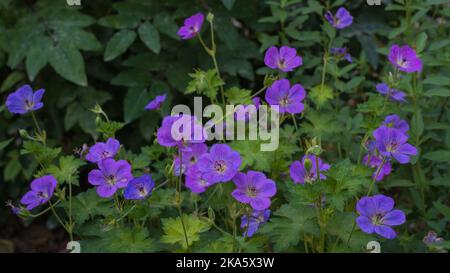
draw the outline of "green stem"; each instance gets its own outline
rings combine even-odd
[[[30,214],[27,216],[31,217],[36,218],[42,215],[51,210],[51,209],[50,205],[49,207],[42,211],[37,214]],[[61,200],[58,200],[58,201],[54,203],[54,207],[55,206],[61,202]]]
[[[186,244],[186,249],[189,249],[189,242],[186,227],[184,222],[182,210],[181,205],[181,195],[182,175],[182,152],[180,148],[179,151],[179,160],[180,164],[178,181],[177,190],[177,199],[178,197],[177,204],[178,212],[180,216],[180,220],[182,225],[183,232]]]
[[[254,94],[250,97],[253,98],[255,97],[266,90],[267,88],[267,86],[265,86],[259,90]]]
[[[374,176],[366,194],[366,196],[369,196],[371,193],[376,181],[376,179],[379,175],[383,166],[386,162],[386,157],[384,156],[381,163],[378,168]],[[352,230],[351,231],[347,240],[347,248],[349,245],[349,243],[356,227],[356,220],[353,224]]]
[[[66,231],[68,234],[71,241],[73,241],[73,237],[71,229],[68,229],[67,227],[59,216],[56,212],[55,208],[54,210],[54,205],[52,204],[50,200],[49,201],[49,205],[51,209],[52,212],[59,223]]]

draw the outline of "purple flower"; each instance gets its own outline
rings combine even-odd
[[[376,170],[373,174],[373,179],[374,177],[376,181],[380,181],[383,180],[385,176],[389,175],[391,173],[392,169],[390,162],[385,162],[381,168],[379,173],[377,177],[376,177],[378,169],[382,163],[382,159],[380,156],[374,155],[368,154],[370,155],[366,155],[363,159],[363,162],[366,166],[377,169]]]
[[[184,20],[184,25],[178,30],[177,34],[181,39],[186,40],[190,39],[196,36],[200,31],[204,21],[204,16],[202,13],[198,13],[189,17]]]
[[[396,232],[390,227],[403,224],[405,221],[405,214],[400,210],[393,210],[394,206],[394,201],[392,198],[382,195],[376,195],[371,197],[364,197],[359,200],[356,206],[357,211],[361,215],[356,220],[356,222],[363,232],[370,234],[374,233],[374,232],[383,237],[388,239],[392,239],[396,237]]]
[[[132,179],[128,184],[124,191],[124,198],[130,200],[138,200],[143,199],[149,196],[149,195],[152,191],[155,185],[155,182],[153,181],[151,176],[147,174],[146,174],[136,178]]]
[[[307,94],[301,84],[296,84],[291,87],[288,79],[282,79],[274,82],[271,87],[269,87],[265,95],[266,101],[271,105],[279,105],[279,112],[282,114],[286,113],[295,114],[301,113],[304,109],[304,105],[302,102]]]
[[[162,94],[164,95],[157,96],[151,101],[149,102],[145,108],[147,110],[156,110],[160,109],[162,105],[166,99],[167,94]]]
[[[158,143],[162,146],[170,147],[177,146],[183,149],[187,145],[191,143],[201,143],[205,142],[205,137],[206,133],[203,127],[197,120],[195,116],[185,115],[177,115],[175,116],[168,116],[164,118],[162,122],[162,126],[158,129],[157,134],[157,139]]]
[[[351,55],[347,52],[347,48],[343,47],[345,48],[331,48],[331,54],[335,56],[338,60],[344,59],[351,63],[353,62]]]
[[[51,175],[45,175],[45,176],[35,179],[31,183],[31,190],[29,191],[22,197],[21,202],[24,205],[26,205],[27,210],[31,210],[36,207],[49,201],[53,194],[57,184],[57,180]]]
[[[186,173],[186,181],[185,186],[190,189],[193,193],[197,193],[198,194],[204,192],[210,186],[214,184],[214,183],[209,182],[203,178],[202,172],[199,169],[198,164],[195,164],[188,169]]]
[[[235,176],[238,171],[241,164],[241,158],[238,152],[234,151],[226,144],[214,144],[211,148],[209,153],[204,154],[199,158],[198,163],[198,168],[201,173],[202,171],[202,178],[210,183],[225,182],[229,181]]]
[[[325,15],[326,20],[334,27],[337,29],[343,29],[351,25],[353,21],[353,17],[352,16],[347,9],[346,9],[342,7],[340,8],[339,8],[335,16],[329,11],[326,12]]]
[[[307,155],[302,158],[302,162],[298,161],[293,162],[290,167],[290,175],[293,180],[295,184],[301,183],[299,184],[311,183],[317,180],[317,170],[316,157],[312,155]],[[319,158],[318,159],[320,174],[320,180],[326,179],[326,176],[322,173],[330,169],[330,165],[325,163]]]
[[[131,165],[127,161],[123,160],[116,161],[112,159],[108,158],[98,163],[98,169],[92,170],[88,175],[88,179],[89,183],[97,187],[96,189],[99,196],[105,198],[111,197],[119,188],[125,188],[133,177],[131,171]]]
[[[413,156],[417,154],[417,149],[413,146],[407,143],[408,137],[407,135],[395,128],[390,128],[386,126],[381,126],[373,132],[373,136],[374,136],[377,143],[377,147],[381,155],[388,158],[393,157],[401,164],[407,164],[410,160],[410,156]]]
[[[439,243],[442,243],[444,241],[443,238],[439,237],[435,231],[429,231],[427,235],[423,238],[423,243],[428,246]]]
[[[394,101],[402,103],[406,102],[405,96],[406,98],[406,93],[402,91],[397,90],[389,87],[389,85],[385,83],[381,83],[376,85],[376,90],[380,93],[384,95],[389,97],[392,101]]]
[[[197,162],[200,156],[206,153],[207,153],[208,148],[206,144],[202,143],[199,143],[195,144],[189,144],[187,148],[187,149],[182,150],[182,161],[181,168],[182,166],[181,174],[182,174],[193,165]],[[180,172],[180,157],[176,157],[174,161],[174,174],[175,176],[179,176]]]
[[[271,212],[267,209],[268,210],[254,210],[249,216],[247,215],[243,215],[241,218],[241,223],[240,227],[245,230],[244,231],[243,236],[248,237],[252,237],[253,235],[258,229],[260,225],[268,221]]]
[[[270,179],[266,178],[265,174],[261,172],[252,171],[248,171],[248,174],[242,173],[237,173],[233,180],[237,188],[231,193],[234,198],[238,201],[245,204],[249,204],[255,210],[264,210],[270,207],[271,202],[270,198],[276,194],[276,185],[274,181]]]
[[[33,91],[30,85],[23,85],[14,92],[8,95],[6,102],[6,106],[11,113],[18,114],[25,114],[31,111],[35,111],[43,107],[44,104],[41,102],[43,95],[46,91],[44,89],[40,89],[33,93]]]
[[[422,62],[419,58],[414,50],[407,45],[401,47],[395,44],[390,48],[390,52],[388,58],[391,63],[401,71],[408,73],[420,72],[422,69]]]
[[[282,46],[278,51],[278,47],[272,46],[266,51],[264,61],[266,66],[272,69],[278,69],[284,72],[289,72],[298,67],[302,65],[302,58],[297,55],[296,49],[286,46]]]
[[[120,144],[119,141],[113,138],[109,138],[106,143],[100,142],[99,142],[94,145],[89,149],[89,153],[86,156],[86,160],[87,160],[93,163],[97,163],[105,159],[109,158],[113,158],[117,153],[120,148]]]
[[[407,122],[404,120],[400,119],[400,117],[399,116],[394,114],[394,115],[387,115],[382,125],[384,125],[391,128],[394,128],[406,134],[409,130],[409,126]]]

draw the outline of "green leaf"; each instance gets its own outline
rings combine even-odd
[[[33,141],[25,141],[23,145],[23,149],[21,150],[21,154],[23,155],[30,154],[34,155],[37,161],[42,164],[45,165],[52,162],[61,152],[61,148],[52,148],[42,144],[41,142]]]
[[[24,78],[24,74],[22,72],[16,71],[14,71],[10,73],[3,82],[0,88],[0,93],[4,92],[14,87],[15,83],[16,84]]]
[[[141,115],[145,111],[145,107],[149,99],[149,95],[147,89],[143,87],[134,87],[129,89],[125,97],[124,102],[124,119],[125,123],[130,123]]]
[[[227,102],[230,104],[237,105],[241,104],[244,105],[250,104],[252,103],[251,98],[251,92],[253,91],[246,89],[241,89],[237,87],[233,87],[225,91],[225,97],[227,98]]]
[[[450,151],[448,150],[437,150],[439,151],[430,152],[423,155],[424,158],[432,161],[439,162],[447,163],[450,162]]]
[[[122,30],[114,34],[107,44],[104,54],[104,61],[110,61],[123,54],[131,45],[135,40],[137,36],[136,32],[129,30],[125,29],[127,30]]]
[[[101,238],[99,239],[82,240],[81,242],[82,252],[91,252],[98,253],[102,252],[109,253],[140,253],[145,252],[145,253],[158,251],[159,247],[156,241],[150,237],[149,229],[137,227],[123,227],[121,228],[117,228],[101,233]]]
[[[196,241],[200,240],[200,233],[207,232],[210,228],[210,224],[206,221],[198,217],[198,216],[183,214],[184,227],[186,231],[187,237],[187,242],[184,234],[182,222],[180,217],[163,219],[161,220],[163,226],[164,234],[161,240],[162,242],[170,244],[180,244],[183,249],[186,249],[190,246]]]
[[[13,140],[15,138],[11,138],[7,140],[5,140],[0,142],[0,151],[1,151],[7,147]]]
[[[26,58],[26,68],[30,81],[33,81],[41,69],[46,66],[49,60],[52,50],[52,41],[47,36],[42,36],[36,42],[35,46],[32,46],[28,52]]]
[[[310,92],[309,94],[309,98],[320,107],[324,106],[324,104],[333,98],[333,91],[330,86],[324,85],[323,87],[320,85],[316,85],[318,86],[313,87]]]
[[[433,85],[446,86],[450,86],[450,78],[446,76],[442,75],[435,75],[427,78],[423,81],[423,83]]]
[[[304,207],[296,206],[289,204],[285,204],[273,213],[274,215],[269,222],[263,225],[261,229],[261,233],[264,234],[270,238],[273,244],[275,252],[280,252],[288,250],[290,247],[294,247],[298,244],[305,234],[315,233],[318,228],[316,224],[312,221],[315,216],[313,208],[305,206]]]
[[[59,159],[59,167],[54,165],[49,166],[46,171],[47,172],[54,175],[54,176],[60,184],[67,183],[79,185],[78,168],[86,164],[85,162],[71,155],[72,156],[64,156]]]
[[[85,70],[85,66],[83,58],[80,52],[73,45],[67,44],[59,44],[53,48],[50,54],[49,63],[59,75],[67,80],[72,82],[81,86],[87,86],[87,80]]]
[[[446,219],[450,221],[450,207],[444,205],[440,202],[433,202],[434,207],[442,214],[444,215]]]
[[[159,54],[161,48],[160,43],[160,37],[159,33],[155,27],[149,22],[148,21],[140,25],[138,31],[140,38],[148,48],[154,52],[154,53]]]
[[[425,32],[423,32],[419,34],[416,39],[416,50],[418,53],[422,52],[425,48],[428,36],[427,35]]]
[[[97,216],[106,216],[110,215],[115,211],[111,209],[112,204],[110,199],[100,198],[97,194],[95,189],[91,188],[84,192],[78,194],[72,198],[72,211],[74,219],[77,225],[81,225],[89,219],[92,219]],[[69,202],[67,201],[63,204],[68,208]]]
[[[450,97],[450,89],[442,87],[436,87],[438,88],[429,89],[429,90],[425,92],[424,96],[431,97],[435,96],[438,97]]]
[[[198,93],[196,94],[204,95],[208,97],[213,100],[216,99],[218,90],[220,86],[224,85],[224,82],[220,78],[217,73],[215,69],[213,69],[206,71],[198,70],[188,75],[193,79],[189,83],[186,89],[185,94]]]

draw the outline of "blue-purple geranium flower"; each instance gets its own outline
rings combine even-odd
[[[422,69],[422,62],[414,50],[407,45],[402,46],[394,45],[390,48],[390,52],[388,58],[391,63],[401,71],[408,73],[420,72]]]
[[[392,198],[382,195],[377,195],[370,197],[364,197],[359,200],[356,206],[357,211],[361,215],[355,220],[362,231],[369,234],[376,233],[384,238],[391,239],[395,238],[397,234],[391,226],[395,226],[403,224],[406,219],[405,214],[400,210],[393,210],[394,206],[394,201]]]
[[[11,113],[18,114],[25,114],[32,111],[35,111],[43,107],[44,104],[41,102],[43,95],[46,91],[44,89],[40,89],[33,93],[33,91],[30,85],[23,85],[14,92],[8,95],[6,102],[6,106]]]
[[[268,89],[265,95],[266,101],[271,105],[279,105],[279,112],[282,114],[287,113],[292,114],[296,114],[301,113],[304,109],[304,105],[302,102],[307,94],[301,84],[295,84],[291,87],[288,79],[282,79],[274,82]]]
[[[241,218],[241,223],[240,227],[244,230],[243,235],[243,236],[248,237],[252,237],[254,234],[258,229],[260,225],[268,221],[271,211],[267,209],[265,210],[253,210],[253,212],[249,215],[243,215]]]
[[[350,64],[351,63],[353,62],[351,55],[348,53],[348,49],[345,47],[341,48],[331,48],[330,51],[333,56],[338,60],[346,59]]]
[[[145,109],[148,110],[156,110],[160,109],[162,105],[166,99],[167,94],[165,94],[157,96],[146,105]]]
[[[264,61],[266,66],[272,69],[276,69],[280,70],[284,72],[289,72],[302,65],[302,58],[297,55],[297,49],[286,46],[282,46],[279,50],[277,47],[273,46],[266,51]]]
[[[182,154],[181,158],[182,160],[182,164],[180,165],[180,157],[178,156],[175,158],[174,163],[174,175],[179,177],[180,173],[180,168],[181,166],[181,174],[182,174],[193,165],[197,163],[198,159],[204,154],[207,153],[208,148],[206,144],[202,143],[197,143],[193,144],[189,144],[187,148],[183,150],[182,149]]]
[[[162,126],[158,129],[157,134],[157,139],[158,143],[162,146],[170,147],[177,146],[182,149],[185,149],[188,144],[195,143],[201,143],[205,142],[206,133],[203,127],[200,123],[195,116],[185,115],[177,115],[175,116],[168,116],[164,118],[162,122]]]
[[[193,193],[197,193],[198,194],[204,192],[207,188],[215,183],[208,182],[207,180],[203,178],[203,174],[199,169],[198,164],[196,164],[192,166],[186,171],[186,179],[185,186],[190,189]]]
[[[29,191],[22,197],[21,202],[24,205],[26,205],[27,210],[31,210],[36,207],[40,205],[48,202],[53,195],[55,189],[57,184],[57,180],[51,175],[46,175],[39,178],[35,179],[31,182],[31,190]]]
[[[189,17],[184,20],[184,25],[178,30],[177,34],[181,39],[186,40],[194,38],[200,31],[202,26],[204,22],[204,15],[201,13],[197,13]]]
[[[276,194],[276,185],[274,181],[270,179],[266,178],[265,174],[261,172],[253,171],[248,171],[248,174],[243,173],[239,173],[234,177],[233,181],[237,188],[231,193],[234,198],[240,202],[245,204],[249,204],[254,210],[264,210],[270,207],[271,202],[271,198]]]
[[[134,200],[138,200],[143,199],[149,196],[153,189],[155,185],[155,182],[153,181],[151,176],[147,174],[145,174],[137,178],[132,179],[128,184],[124,191],[124,197],[125,199]]]
[[[391,128],[386,126],[381,126],[372,133],[376,141],[377,146],[378,150],[383,157],[391,158],[392,157],[396,159],[399,163],[404,164],[408,163],[410,161],[410,157],[417,154],[417,149],[413,146],[411,144],[407,143],[408,139],[407,135],[401,131],[395,128]]]
[[[392,169],[390,162],[387,160],[385,160],[384,164],[382,159],[379,155],[369,154],[363,158],[363,164],[371,168],[375,168],[375,170],[373,174],[373,178],[377,181],[379,181],[383,180],[385,176],[389,175],[391,173]],[[381,169],[378,174],[377,176],[378,167],[379,168],[380,168],[381,165]]]
[[[334,16],[330,11],[325,12],[325,17],[326,19],[334,28],[339,29],[343,29],[350,26],[353,22],[353,18],[349,11],[343,7],[340,7]]]
[[[238,171],[241,164],[241,158],[238,152],[234,151],[226,144],[214,144],[211,148],[209,153],[203,154],[199,159],[197,164],[199,171],[202,172],[202,178],[210,183],[225,182],[229,181],[235,176]]]
[[[384,83],[381,83],[376,85],[376,90],[381,94],[387,96],[393,101],[399,102],[402,103],[406,102],[405,96],[406,98],[406,93],[393,88],[390,88],[388,84]]]
[[[397,115],[393,114],[393,115],[387,115],[382,125],[384,125],[391,128],[394,128],[406,134],[409,130],[409,126],[407,121],[403,120]]]
[[[120,142],[117,140],[113,138],[109,138],[106,142],[107,143],[101,142],[99,142],[94,145],[89,149],[89,153],[86,156],[86,160],[87,160],[93,163],[97,163],[103,160],[108,158],[112,158],[116,155],[120,148]]]
[[[88,182],[96,187],[96,191],[100,197],[107,198],[113,196],[116,191],[121,188],[125,188],[133,177],[131,171],[131,165],[127,161],[123,160],[116,161],[113,159],[109,158],[99,162],[98,165],[99,169],[92,170],[88,175]]]
[[[311,183],[317,180],[317,170],[316,157],[312,155],[308,155],[303,157],[301,162],[299,161],[295,161],[291,164],[290,169],[290,175],[294,182],[295,183],[305,184],[306,183]],[[326,176],[322,173],[330,169],[330,165],[323,162],[319,157],[317,160],[319,164],[320,180],[326,179]]]

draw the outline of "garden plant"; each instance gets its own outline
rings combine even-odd
[[[78,243],[81,252],[193,252],[271,253],[286,252],[317,253],[362,252],[446,252],[450,247],[450,110],[450,2],[443,0],[396,0],[370,1],[318,0],[147,0],[100,1],[0,0],[0,200],[6,204],[0,210],[0,251],[65,251],[67,243]],[[39,228],[51,235],[37,246],[23,234]]]

